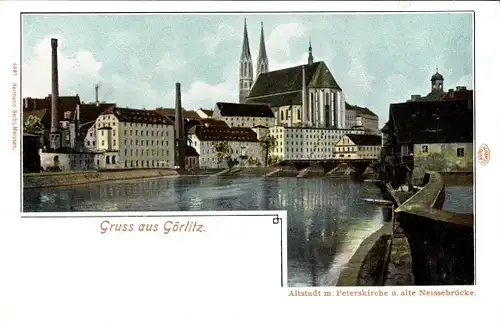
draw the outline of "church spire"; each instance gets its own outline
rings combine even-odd
[[[312,52],[312,48],[311,41],[309,38],[309,46],[308,51],[309,49],[308,63],[309,65],[313,64],[314,60]]]
[[[244,26],[243,43],[242,47],[241,60],[246,59],[251,59],[251,55],[249,43],[247,28],[246,17],[244,20]]]
[[[257,79],[259,74],[268,72],[269,70],[269,65],[265,44],[263,25],[263,22],[261,22],[261,32],[259,48],[259,53],[257,62],[257,66],[256,79]]]
[[[239,64],[239,100],[241,103],[245,102],[253,83],[253,66],[250,49],[247,30],[246,17],[244,23],[244,31],[243,38],[242,51]]]

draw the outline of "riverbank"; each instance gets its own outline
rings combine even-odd
[[[163,177],[186,176],[205,176],[214,174],[221,171],[218,169],[209,169],[189,170],[179,171],[171,169],[143,169],[139,170],[119,170],[83,172],[41,173],[23,175],[23,188],[27,189],[34,188],[62,187],[67,186],[79,185],[96,183],[110,181],[122,181],[140,179],[145,179]]]
[[[338,170],[334,173],[331,171],[326,174],[322,168],[310,167],[304,169],[300,171],[293,167],[251,167],[249,168],[215,169],[198,169],[184,170],[162,169],[140,169],[95,171],[73,172],[59,172],[31,173],[23,175],[23,188],[27,189],[32,188],[37,188],[60,187],[95,183],[109,181],[119,181],[154,178],[161,177],[186,176],[219,176],[223,177],[232,176],[276,177],[318,178],[320,177],[329,178],[338,178],[351,179],[350,172],[345,173],[341,170]]]

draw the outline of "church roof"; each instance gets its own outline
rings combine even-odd
[[[216,105],[220,112],[221,116],[226,117],[268,117],[273,118],[274,114],[268,104],[245,104],[235,103],[221,102],[217,102]]]
[[[333,88],[338,90],[342,90],[324,62],[319,61],[309,65],[307,64],[260,74],[252,87],[247,99],[247,103],[260,103],[265,102],[269,103],[271,107],[302,103],[301,93],[302,87],[302,67],[304,66],[305,70],[306,86],[309,88]]]

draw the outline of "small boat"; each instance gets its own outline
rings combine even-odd
[[[391,201],[387,200],[379,199],[363,198],[364,201],[367,202],[378,205],[389,206],[393,205],[395,204]]]

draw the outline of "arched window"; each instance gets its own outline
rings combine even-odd
[[[127,160],[125,160],[124,166],[126,169],[127,165]]]
[[[301,120],[301,113],[300,108],[297,112],[297,116],[298,120]]]
[[[149,161],[147,159],[146,163],[146,167],[149,167]]]
[[[106,164],[110,164],[110,160],[109,156],[110,155],[106,156]]]
[[[144,167],[144,161],[142,159],[141,163],[141,167]]]
[[[139,167],[139,162],[140,161],[136,160],[136,167]]]
[[[242,63],[244,64],[244,75],[242,76],[246,77],[247,73],[247,63],[246,62]]]
[[[112,164],[116,164],[116,157],[114,154],[112,157]]]

